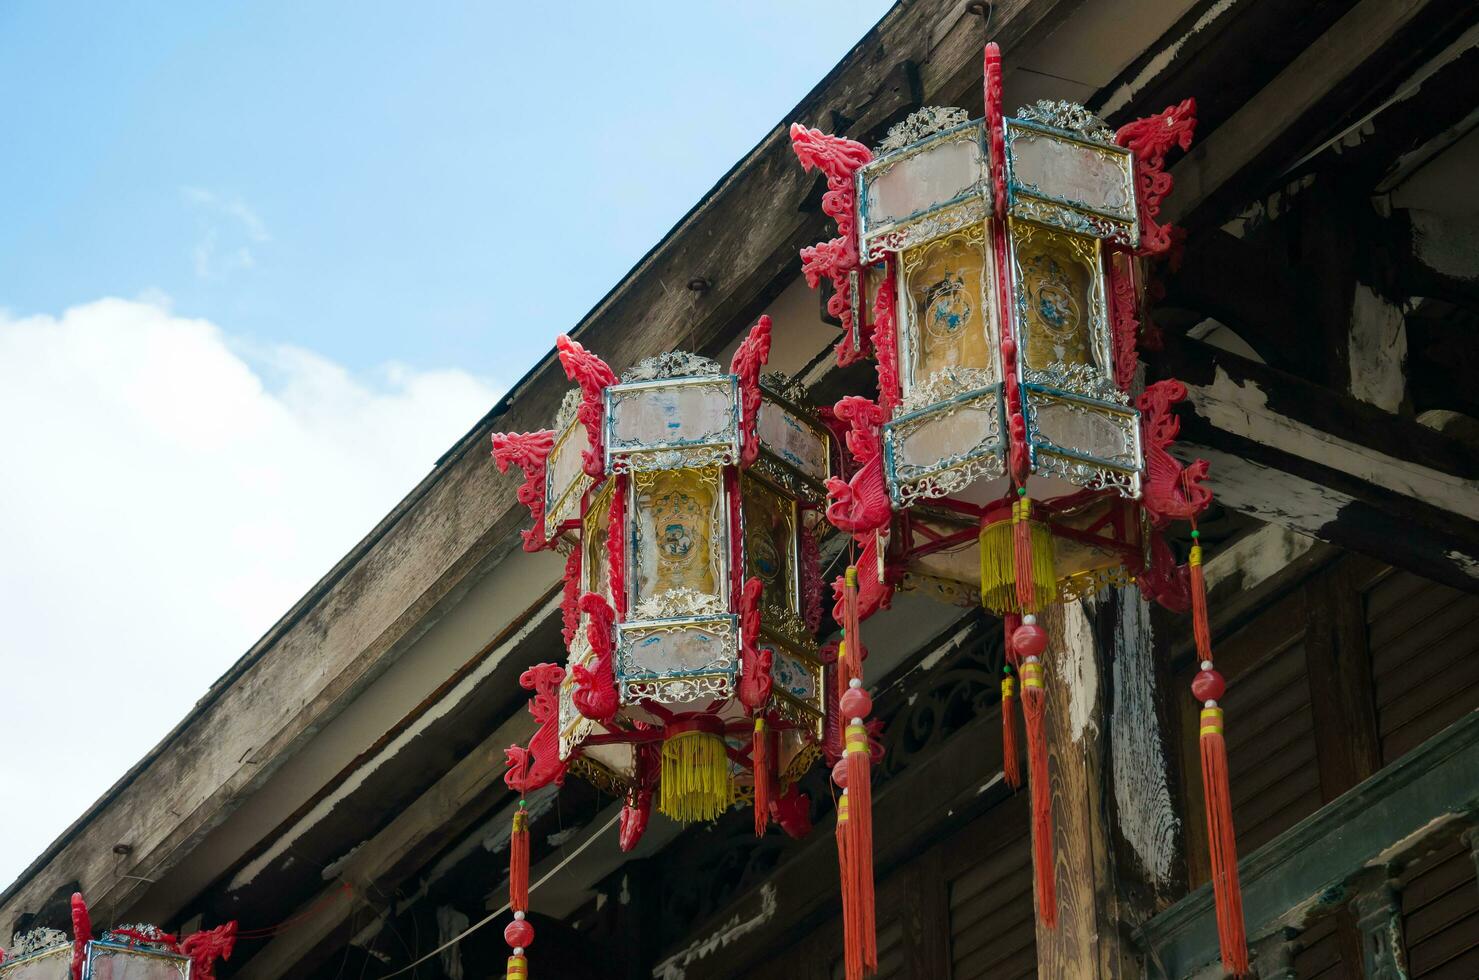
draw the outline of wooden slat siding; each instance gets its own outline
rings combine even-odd
[[[1300,947],[1294,958],[1295,973],[1300,980],[1344,980],[1348,975],[1341,958],[1335,916],[1326,916],[1314,922],[1300,934],[1297,941]]]
[[[1227,717],[1227,743],[1235,823],[1240,853],[1249,853],[1319,807],[1321,798],[1303,643],[1293,643],[1271,652],[1267,657],[1229,679],[1228,691],[1222,702]]]
[[[889,921],[880,924],[877,935],[878,949],[878,970],[875,976],[876,980],[912,980],[906,968],[903,920],[896,917]],[[845,968],[843,959],[839,956],[834,960],[831,972],[832,980],[845,980]]]
[[[948,883],[952,980],[974,980],[986,977],[1003,980],[1037,975],[1036,943],[1033,913],[1033,884],[1026,798],[1024,793],[995,811],[996,826],[989,840],[991,851]]]
[[[1410,980],[1472,980],[1479,975],[1479,896],[1473,859],[1466,845],[1457,842],[1405,870],[1400,879],[1404,935],[1407,949]]]
[[[1376,705],[1383,764],[1389,764],[1479,704],[1479,596],[1468,595],[1403,571],[1394,571],[1370,588],[1365,598],[1376,693]]]
[[[1227,679],[1228,689],[1222,701],[1225,711],[1234,817],[1240,853],[1245,853],[1320,804],[1303,641],[1309,618],[1305,589],[1301,584],[1253,617],[1212,640],[1217,667]],[[1198,735],[1200,705],[1188,692],[1177,698],[1177,735],[1181,759],[1188,884],[1194,889],[1208,879],[1208,851]],[[1257,814],[1248,810],[1271,790],[1281,791],[1292,781],[1302,792],[1283,817],[1264,827],[1251,821]],[[1178,691],[1186,693],[1198,664],[1190,656],[1177,674]],[[1281,781],[1274,782],[1271,773],[1287,770],[1289,775]]]

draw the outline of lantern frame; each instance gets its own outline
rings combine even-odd
[[[192,973],[192,960],[187,956],[131,942],[108,942],[106,938],[100,940],[90,940],[87,944],[83,980],[93,980],[100,961],[117,956],[148,959],[159,961],[174,969],[172,975],[181,980],[190,980]]]

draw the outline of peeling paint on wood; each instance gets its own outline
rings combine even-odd
[[[1114,625],[1113,707],[1109,721],[1114,795],[1118,811],[1118,830],[1142,865],[1148,880],[1159,889],[1171,883],[1171,866],[1180,824],[1170,797],[1165,762],[1166,757],[1154,701],[1156,689],[1150,611],[1145,599],[1137,591],[1121,590],[1118,605],[1119,614]]]
[[[1386,300],[1365,284],[1357,282],[1352,303],[1349,345],[1350,392],[1354,397],[1390,412],[1396,412],[1402,405],[1406,392],[1406,372],[1407,340],[1404,308]]]
[[[696,941],[658,964],[652,973],[655,980],[685,980],[687,967],[713,954],[763,926],[775,917],[778,907],[777,891],[773,883],[766,882],[758,891],[758,908],[749,914],[738,912],[713,933]]]
[[[1096,714],[1099,682],[1095,651],[1095,637],[1087,606],[1093,600],[1087,599],[1065,605],[1062,654],[1058,661],[1062,687],[1067,689],[1069,705],[1069,734],[1074,742],[1082,742],[1086,736],[1098,735],[1099,729]]]

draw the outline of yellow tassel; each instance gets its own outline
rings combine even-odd
[[[1051,532],[1042,524],[1032,521],[1022,513],[1031,507],[1025,500],[1013,501],[1012,517],[983,526],[979,532],[980,586],[982,604],[995,614],[1032,612],[1051,605],[1057,598],[1055,565]],[[1033,608],[1024,609],[1017,596],[1014,538],[1015,527],[1021,520],[1027,520],[1030,526],[1035,602]]]
[[[734,795],[729,759],[723,737],[705,731],[688,731],[669,737],[663,744],[658,808],[665,816],[682,823],[716,819],[733,804]]]

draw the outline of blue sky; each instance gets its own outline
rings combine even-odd
[[[0,170],[5,206],[0,228],[0,304],[17,314],[54,313],[77,301],[162,291],[180,314],[209,318],[241,338],[301,343],[355,370],[393,360],[414,367],[458,366],[510,382],[565,328],[574,323],[745,152],[792,108],[889,6],[885,2],[615,3],[12,3],[0,12],[0,132],[7,134]]]
[[[0,2],[0,356],[0,616],[1,744],[46,749],[0,753],[0,786],[27,788],[27,803],[0,822],[1,888],[181,718],[212,682],[418,482],[444,452],[748,150],[784,117],[888,8],[883,0],[842,4],[789,0],[736,4],[80,2]]]

